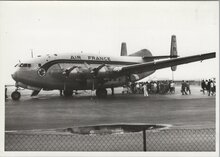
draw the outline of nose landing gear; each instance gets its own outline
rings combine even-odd
[[[11,98],[16,101],[20,99],[21,96],[20,92],[17,91],[17,88],[13,93],[12,91]]]

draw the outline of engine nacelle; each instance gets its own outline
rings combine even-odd
[[[133,82],[134,82],[140,79],[139,75],[137,74],[131,74],[130,77],[130,81]]]
[[[91,71],[87,68],[77,68],[79,67],[75,68],[72,70],[70,72],[68,76],[68,78],[77,79],[84,78],[88,78],[92,77],[92,75]]]
[[[102,67],[102,68],[98,70],[97,75],[97,77],[107,77],[112,75],[115,71],[114,69],[116,69],[114,67],[106,66]]]
[[[63,73],[66,77],[66,78],[75,79],[87,78],[102,77],[108,77],[112,76],[112,74],[121,70],[121,67],[112,67],[108,65],[101,65],[100,67],[92,69],[89,68],[77,67],[74,68],[70,70],[72,71],[68,71]]]

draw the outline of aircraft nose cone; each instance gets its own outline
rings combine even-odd
[[[17,75],[15,71],[12,75],[11,73],[12,78],[16,81],[17,77]]]

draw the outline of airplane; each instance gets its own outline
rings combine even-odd
[[[153,56],[149,50],[143,49],[137,52],[127,55],[127,50],[126,43],[122,43],[121,50],[121,56],[116,57],[103,55],[78,53],[70,54],[50,54],[43,56],[38,56],[17,64],[15,66],[16,70],[12,75],[12,77],[15,81],[16,90],[11,94],[12,100],[19,100],[21,96],[20,92],[18,90],[21,88],[33,90],[31,96],[36,96],[42,90],[58,90],[63,91],[64,96],[72,96],[74,90],[96,90],[96,97],[107,97],[107,92],[106,88],[111,88],[113,95],[114,93],[114,88],[126,85],[130,82],[135,82],[144,78],[154,73],[156,70],[169,67],[175,72],[177,65],[185,64],[197,61],[202,61],[208,59],[215,58],[216,53],[214,52],[184,57],[179,57],[177,54],[176,36],[172,34],[171,39],[170,55],[164,56]]]

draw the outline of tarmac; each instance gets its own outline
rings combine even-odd
[[[21,92],[22,98],[18,101],[14,101],[9,97],[5,103],[5,132],[17,131],[38,130],[42,130],[66,128],[78,126],[83,126],[105,124],[119,124],[117,123],[125,124],[134,123],[155,124],[160,124],[171,125],[170,129],[183,128],[190,128],[194,129],[207,128],[215,128],[216,110],[216,101],[215,96],[209,96],[200,92],[200,86],[191,86],[192,95],[182,95],[180,92],[180,87],[176,87],[176,93],[163,95],[156,94],[151,94],[147,97],[144,97],[143,94],[122,94],[122,88],[116,88],[114,97],[111,95],[109,89],[109,95],[103,99],[99,99],[94,96],[94,92],[88,91],[79,91],[82,92],[69,98],[59,96],[59,91],[42,91],[37,97],[31,98],[30,95],[31,91],[27,90],[22,90]],[[14,88],[10,87],[7,94],[10,95]]]

